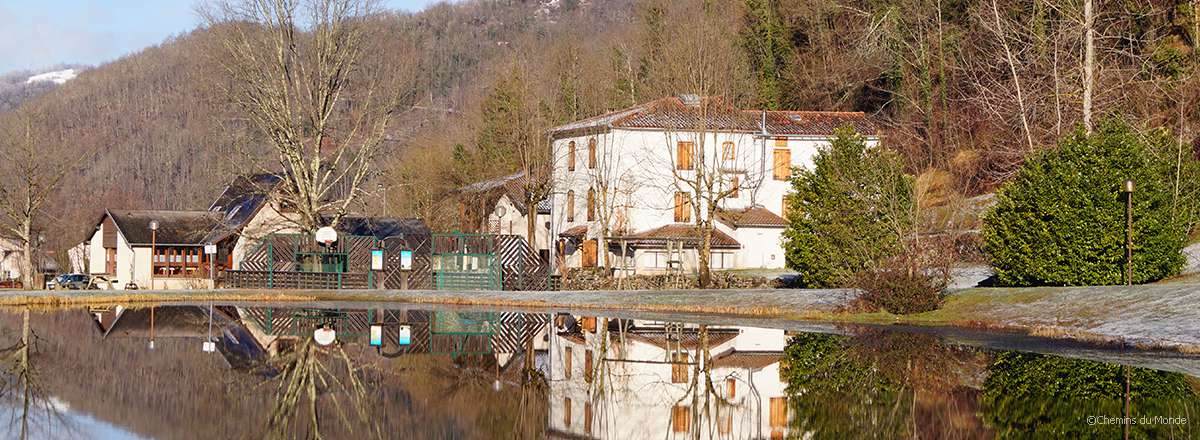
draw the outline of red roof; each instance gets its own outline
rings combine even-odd
[[[682,98],[672,96],[663,98],[616,111],[562,125],[551,129],[551,134],[556,137],[565,137],[589,132],[604,131],[610,128],[654,128],[680,130],[697,130],[748,132],[771,136],[831,136],[834,130],[848,124],[861,134],[875,134],[878,130],[863,112],[736,110],[721,99],[691,97],[687,103]]]
[[[579,237],[581,238],[585,236],[588,230],[588,226],[584,225],[580,225],[568,229],[564,231],[559,234],[560,236],[569,237]]]
[[[764,207],[760,206],[753,206],[739,210],[717,210],[716,215],[718,220],[734,228],[751,227],[766,227],[775,228],[786,227],[788,224],[787,220]]]
[[[631,245],[643,247],[665,247],[668,240],[675,241],[683,241],[686,247],[694,247],[699,241],[700,234],[695,225],[687,224],[671,224],[643,231],[622,237],[615,237],[614,241],[623,239],[629,240]],[[717,229],[713,229],[710,244],[712,248],[729,248],[736,249],[741,247],[740,243],[728,235]]]
[[[782,352],[778,351],[738,351],[734,350],[717,356],[712,361],[713,368],[744,368],[754,370],[758,370],[779,362],[782,357]]]

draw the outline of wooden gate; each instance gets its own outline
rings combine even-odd
[[[549,290],[549,264],[534,250],[530,247],[524,237],[513,235],[503,235],[498,238],[497,254],[502,268],[502,281],[503,289],[512,291],[523,290]]]

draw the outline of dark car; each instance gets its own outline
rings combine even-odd
[[[89,285],[91,280],[89,276],[85,274],[65,274],[57,276],[48,287],[53,290],[80,290],[89,288]]]

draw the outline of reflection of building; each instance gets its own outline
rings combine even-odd
[[[142,339],[148,342],[161,339],[194,339],[196,349],[200,350],[203,342],[212,339],[216,344],[217,349],[228,366],[235,369],[249,369],[265,354],[262,346],[241,322],[237,310],[231,307],[213,307],[210,320],[209,308],[200,306],[172,306],[132,309],[119,306],[89,307],[89,313],[103,339],[116,338]]]
[[[585,316],[573,324],[561,322],[551,345],[550,404],[549,423],[551,432],[562,437],[633,439],[689,438],[696,432],[709,433],[725,438],[783,438],[787,428],[786,401],[778,370],[786,337],[783,330],[742,327],[712,327],[708,329],[706,345],[698,326],[636,321],[619,321]],[[698,362],[706,347],[711,358],[706,376]],[[712,391],[704,391],[710,379]]]

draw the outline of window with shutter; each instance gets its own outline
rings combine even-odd
[[[569,190],[566,197],[566,219],[568,223],[574,222],[575,214],[575,201],[574,194],[573,190]]]
[[[564,379],[571,379],[572,375],[573,364],[572,347],[564,347]]]
[[[782,197],[781,208],[781,215],[784,219],[788,219],[789,214],[792,202],[792,195],[785,195]]]
[[[688,370],[688,357],[687,353],[674,353],[672,356],[672,383],[687,383],[689,375]]]
[[[564,426],[570,428],[572,421],[572,403],[570,398],[565,397],[564,400],[563,418]]]
[[[726,399],[732,399],[736,397],[736,379],[732,378],[728,378],[726,381],[727,394]]]
[[[784,149],[775,149],[773,156],[774,161],[773,168],[773,176],[775,180],[784,181],[788,180],[791,176],[791,157],[790,150]]]
[[[690,420],[690,406],[677,405],[672,408],[672,431],[676,433],[684,433],[689,432]]]
[[[727,141],[722,144],[722,164],[723,168],[731,170],[735,168],[736,164],[736,147],[734,143]]]
[[[567,163],[568,171],[574,171],[576,167],[576,144],[573,140],[568,143],[567,159]]]
[[[593,188],[589,188],[587,195],[587,221],[595,221],[595,192]]]
[[[692,202],[689,193],[683,192],[677,192],[675,196],[674,213],[674,221],[678,223],[683,223],[690,222],[690,218],[692,210]]]
[[[769,420],[771,428],[783,428],[787,422],[787,416],[786,397],[772,397],[770,400],[770,409]]]
[[[593,354],[592,350],[585,350],[585,362],[583,374],[584,379],[586,383],[591,383],[593,376]]]
[[[596,166],[596,150],[597,146],[595,137],[588,140],[588,168],[593,170]]]
[[[585,402],[584,411],[584,432],[588,434],[592,434],[592,417],[592,406],[590,402]]]
[[[740,189],[740,181],[739,176],[733,176],[731,180],[731,189],[728,197],[734,198],[738,198]]]
[[[689,170],[694,168],[694,143],[689,141],[679,141],[677,145],[676,170]]]

